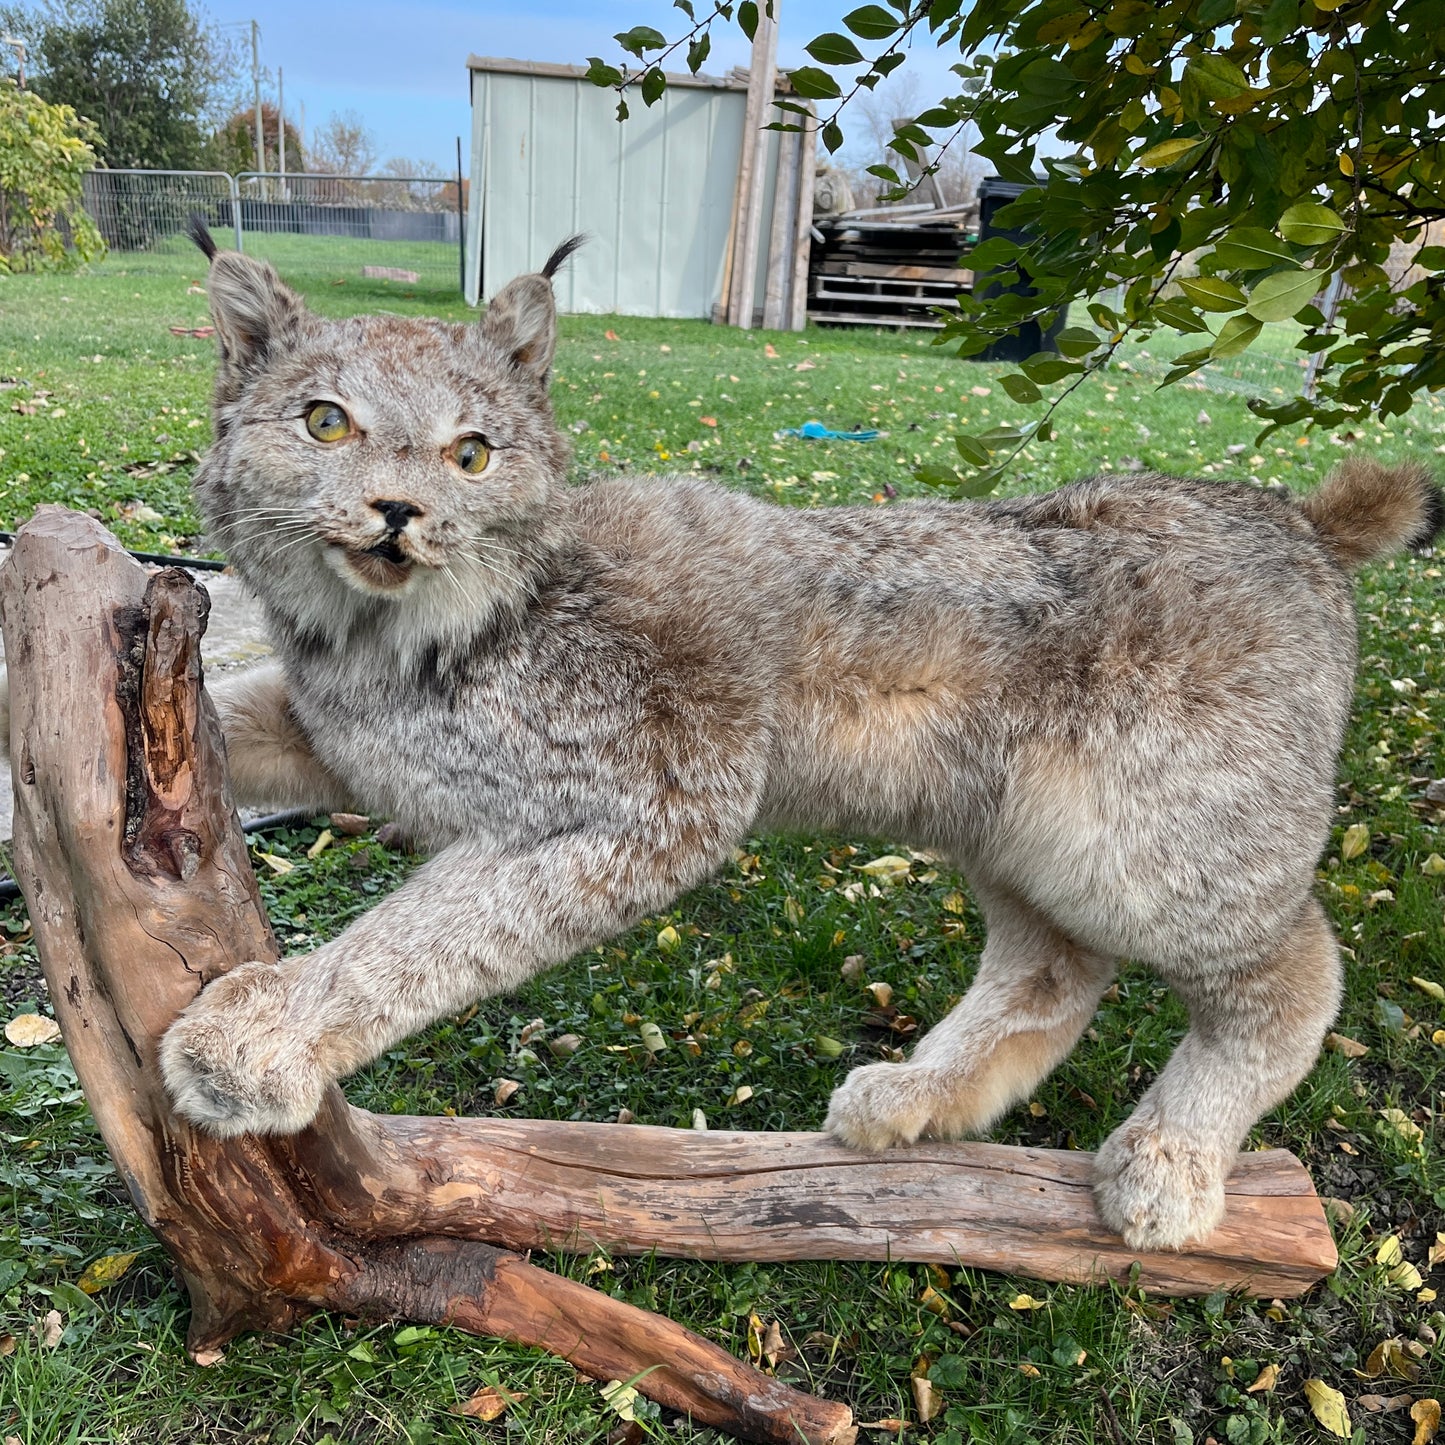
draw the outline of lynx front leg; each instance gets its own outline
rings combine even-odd
[[[308,740],[292,715],[284,674],[279,665],[267,663],[229,677],[223,676],[207,688],[219,716],[226,742],[228,771],[236,801],[243,807],[314,808],[319,811],[348,810],[354,806],[344,785],[316,758]]]
[[[982,1132],[1066,1057],[1085,1028],[1114,973],[1114,961],[1080,950],[1026,905],[1008,898],[986,903],[987,941],[975,982],[959,1005],[924,1037],[907,1063],[869,1065],[854,1070],[832,1096],[826,1127],[848,1144],[872,1150],[910,1143],[922,1136],[953,1137]]]
[[[621,931],[699,880],[734,846],[734,835],[696,828],[670,848],[594,834],[569,834],[539,850],[506,854],[465,841],[439,853],[394,894],[317,952],[275,964],[247,963],[209,985],[163,1037],[162,1071],[178,1112],[218,1135],[295,1132],[311,1122],[327,1086],[422,1027],[485,996],[512,990],[538,971]]]
[[[1132,1246],[1141,1249],[1176,1248],[1208,1234],[1223,1216],[1225,1179],[1237,1151],[1259,1116],[1285,1099],[1310,1070],[1340,1001],[1341,973],[1337,946],[1321,907],[1311,899],[1290,936],[1265,966],[1224,971],[1206,984],[1196,980],[1180,987],[1191,1012],[1191,1029],[1128,1120],[1104,1144],[1097,1157],[1095,1187],[1099,1215]]]

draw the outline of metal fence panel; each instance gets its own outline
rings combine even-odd
[[[272,261],[283,275],[304,284],[358,285],[398,291],[457,291],[460,284],[461,231],[456,181],[439,178],[355,176],[244,174],[237,177],[239,220],[246,252]]]
[[[191,217],[198,214],[223,240],[242,246],[235,183],[231,175],[221,172],[100,169],[86,173],[83,182],[83,203],[112,252],[127,255],[134,261],[141,256],[195,255],[185,230]]]

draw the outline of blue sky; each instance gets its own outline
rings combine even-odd
[[[455,137],[462,135],[465,160],[470,124],[466,60],[469,53],[585,65],[587,56],[620,57],[612,34],[636,24],[650,24],[672,38],[687,24],[680,11],[658,0],[629,0],[620,4],[586,4],[576,0],[498,0],[487,4],[383,3],[371,0],[209,0],[216,21],[248,28],[231,31],[249,44],[248,22],[254,17],[261,26],[262,63],[271,76],[270,98],[278,65],[284,72],[287,114],[295,119],[303,102],[308,136],[334,112],[357,111],[376,137],[380,159],[403,155],[450,168],[455,165]],[[805,64],[803,45],[818,33],[839,27],[839,17],[858,1],[779,0],[781,64]],[[717,75],[748,60],[749,45],[735,25],[717,26],[706,71]],[[947,84],[946,58],[928,49],[927,42],[905,71],[918,69],[925,102]]]

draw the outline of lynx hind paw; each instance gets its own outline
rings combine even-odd
[[[177,1113],[218,1138],[248,1134],[291,1134],[307,1126],[315,1116],[330,1080],[317,1063],[314,1036],[298,1032],[302,1021],[287,1017],[288,996],[285,980],[275,965],[250,961],[207,986],[164,1035],[160,1048],[160,1070]]]
[[[931,1070],[912,1063],[886,1063],[856,1067],[834,1091],[824,1127],[843,1142],[857,1148],[872,1151],[913,1143],[926,1132],[930,1132],[937,1103],[936,1085]]]
[[[1095,1199],[1100,1218],[1132,1248],[1142,1250],[1176,1250],[1207,1236],[1221,1220],[1225,1210],[1224,1169],[1213,1152],[1161,1135],[1147,1123],[1130,1119],[1109,1137],[1097,1155],[1094,1174]]]

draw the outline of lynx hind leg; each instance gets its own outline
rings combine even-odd
[[[1194,979],[1180,988],[1191,1013],[1191,1028],[1130,1118],[1109,1137],[1096,1157],[1095,1200],[1104,1222],[1137,1249],[1177,1248],[1208,1235],[1224,1213],[1224,1183],[1239,1148],[1258,1117],[1287,1098],[1312,1067],[1341,997],[1341,970],[1338,948],[1320,904],[1310,899],[1289,935],[1265,965],[1220,972],[1206,984]]]
[[[985,903],[988,934],[977,977],[961,1002],[922,1039],[906,1063],[869,1065],[854,1069],[833,1094],[825,1127],[849,1145],[874,1150],[913,1142],[923,1136],[950,1138],[983,1132],[1068,1056],[1116,971],[1114,961],[1079,949],[1031,909],[1014,899],[998,899]]]

